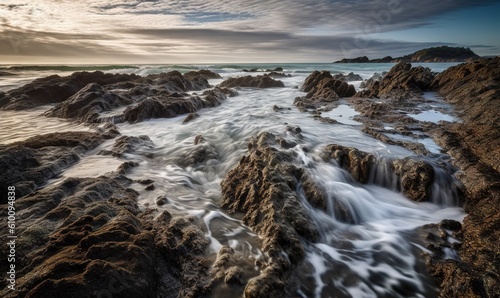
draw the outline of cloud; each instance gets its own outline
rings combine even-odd
[[[481,0],[477,1],[453,0],[436,1],[426,0],[352,0],[285,1],[277,0],[186,0],[172,1],[150,0],[90,0],[86,1],[60,0],[3,0],[0,6],[0,61],[21,60],[25,57],[70,57],[121,58],[125,57],[139,61],[157,59],[163,62],[168,58],[183,59],[202,59],[208,57],[220,59],[238,59],[242,61],[249,59],[298,59],[302,61],[327,61],[344,56],[368,55],[378,57],[388,54],[407,53],[426,46],[439,45],[433,42],[417,43],[377,39],[376,33],[413,28],[434,26],[433,18],[455,10],[491,4],[498,1]],[[454,44],[446,41],[438,44]]]

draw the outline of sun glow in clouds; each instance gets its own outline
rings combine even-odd
[[[362,5],[351,1],[327,0],[310,2],[300,1],[246,1],[242,0],[228,1],[129,1],[125,0],[89,1],[50,0],[24,1],[3,0],[0,6],[0,63],[94,63],[143,62],[147,63],[226,62],[244,61],[265,62],[330,62],[346,55],[341,44],[354,45],[358,51],[373,56],[405,54],[424,47],[444,44],[472,46],[464,43],[458,44],[454,39],[437,41],[432,36],[419,42],[404,40],[397,34],[390,34],[403,30],[425,28],[440,23],[440,16],[451,11],[462,11],[472,6],[486,11],[498,10],[500,5],[490,5],[496,1],[460,1],[437,3],[429,0],[404,2],[397,0],[389,1],[398,8],[398,13],[392,13],[389,20],[374,31],[367,34],[368,43],[356,45],[356,38],[363,29],[374,22],[373,14],[387,8],[388,1],[368,0]],[[493,36],[489,38],[488,32],[493,32],[490,24],[484,24],[482,45],[475,40],[476,52],[499,51],[500,41]],[[447,30],[452,27],[448,19]]]

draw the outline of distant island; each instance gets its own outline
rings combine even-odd
[[[387,56],[383,58],[371,59],[365,56],[349,59],[348,57],[333,63],[389,63],[393,62],[395,63],[403,61],[404,62],[463,62],[481,58],[468,48],[460,47],[455,47],[441,46],[439,47],[426,48],[405,56],[394,58],[390,56]]]

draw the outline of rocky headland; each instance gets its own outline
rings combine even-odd
[[[479,59],[480,57],[468,48],[442,46],[440,47],[435,47],[423,49],[407,55],[395,58],[388,56],[381,58],[370,59],[366,56],[354,58],[344,58],[333,63],[386,63],[409,62],[462,62]]]

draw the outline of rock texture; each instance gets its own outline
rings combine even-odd
[[[430,201],[432,198],[432,184],[434,183],[435,171],[432,165],[425,161],[409,157],[403,159],[383,160],[379,160],[371,154],[359,150],[355,148],[331,144],[324,149],[324,157],[334,159],[338,165],[349,172],[353,178],[362,183],[378,183],[389,188],[396,186],[396,191],[398,190],[411,200],[418,201]],[[376,168],[381,168],[385,169],[383,173],[378,173]],[[385,176],[383,180],[379,179],[378,175]],[[452,184],[448,187],[454,187]]]
[[[436,130],[434,134],[435,139],[454,159],[454,163],[463,171],[458,177],[465,186],[467,199],[465,209],[468,214],[464,220],[459,239],[463,242],[458,250],[459,260],[444,260],[430,259],[429,268],[441,283],[441,297],[497,297],[500,292],[500,249],[498,243],[500,236],[500,123],[498,113],[500,109],[500,57],[484,59],[452,67],[437,76],[432,86],[449,101],[455,105],[463,120],[462,123],[449,124]]]
[[[376,97],[396,99],[406,99],[422,95],[423,91],[429,90],[434,79],[434,75],[429,68],[420,67],[412,67],[411,63],[400,62],[391,69],[383,78],[380,82],[376,81],[366,86],[367,90],[360,91],[357,95],[361,97]]]
[[[343,79],[336,79],[327,71],[315,71],[306,78],[300,90],[308,93],[304,96],[295,98],[294,104],[300,109],[304,111],[308,108],[312,108],[315,109],[326,104],[337,101],[340,97],[350,97],[356,94],[354,86],[349,84]]]
[[[128,107],[123,114],[123,120],[133,123],[139,122],[153,118],[171,118],[182,114],[193,113],[202,108],[213,107],[220,104],[227,98],[226,94],[233,94],[225,88],[215,88],[204,92],[203,92],[201,96],[188,96],[176,94],[173,94],[162,96],[151,97],[144,100],[137,105]]]
[[[16,291],[12,292],[5,287],[6,280],[2,279],[1,295],[5,297],[70,297],[109,297],[113,296],[128,297],[201,297],[209,291],[209,285],[207,261],[201,256],[208,243],[201,230],[193,226],[189,218],[173,216],[165,211],[156,218],[149,210],[141,211],[136,202],[138,193],[126,187],[132,182],[123,176],[117,175],[110,177],[88,178],[70,178],[58,185],[49,187],[15,201],[19,211],[16,222],[18,237],[16,241],[16,258],[17,278]],[[0,270],[7,272],[7,262],[1,262]],[[4,207],[0,212],[2,217],[6,216]],[[5,245],[1,250],[2,254],[6,253]]]
[[[259,75],[255,77],[249,75],[242,77],[234,78],[230,78],[226,80],[219,84],[220,87],[234,88],[235,87],[246,87],[263,88],[284,87],[283,81],[275,80],[269,76],[265,75]]]
[[[30,83],[22,87],[10,91],[0,96],[0,109],[21,110],[52,103],[59,103],[64,101],[89,84],[94,83],[103,86],[120,82],[133,81],[139,78],[139,76],[133,75],[122,75],[106,74],[99,71],[94,72],[77,72],[67,77],[61,77],[57,75],[53,75],[48,77],[37,79]]]
[[[58,103],[56,106],[46,112],[45,116],[73,119],[87,123],[104,122],[120,123],[124,121],[137,122],[152,118],[167,117],[174,117],[181,114],[192,113],[201,108],[217,106],[228,96],[233,96],[238,94],[234,91],[226,88],[217,88],[204,91],[201,96],[188,94],[185,92],[202,90],[210,88],[207,78],[221,78],[218,74],[205,70],[183,74],[177,71],[150,75],[143,77],[135,75],[105,74],[101,72],[79,72],[67,77],[52,76],[36,80],[20,88],[0,94],[0,109],[27,109],[50,103]],[[110,112],[122,106],[128,106],[124,113],[110,116],[103,116],[103,112]]]
[[[0,145],[0,178],[2,191],[11,185],[16,187],[16,194],[18,198],[33,192],[37,188],[46,183],[46,181],[57,176],[66,168],[80,160],[80,155],[96,147],[107,139],[113,138],[119,134],[115,129],[111,128],[104,133],[90,132],[74,132],[54,133],[37,136],[27,139],[27,140],[6,145]],[[5,204],[7,201],[4,193],[0,204]]]
[[[223,196],[221,206],[231,213],[242,213],[244,222],[262,237],[262,248],[269,256],[269,261],[265,264],[261,264],[260,273],[257,277],[250,279],[245,287],[245,297],[284,297],[288,291],[293,290],[294,284],[289,282],[294,269],[303,259],[305,255],[302,239],[309,241],[314,241],[318,238],[319,234],[307,213],[301,206],[296,191],[298,181],[305,179],[303,171],[292,164],[294,157],[273,147],[276,142],[276,136],[264,132],[249,143],[249,155],[244,156],[236,167],[230,171],[221,184]]]

